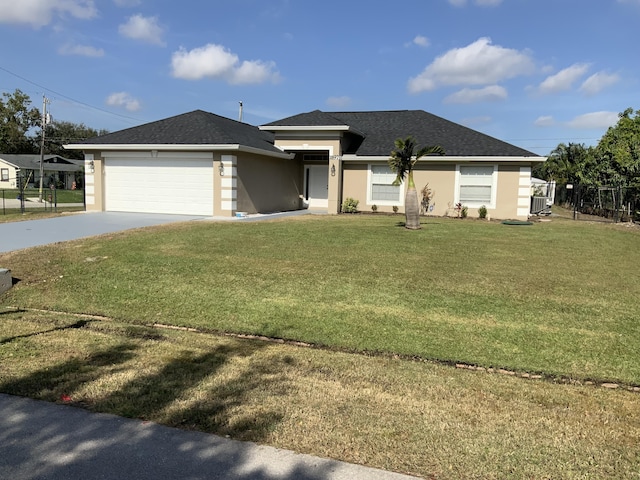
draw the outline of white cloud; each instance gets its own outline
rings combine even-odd
[[[117,92],[110,95],[106,100],[106,104],[110,106],[120,107],[124,107],[128,111],[135,112],[133,111],[138,111],[141,107],[140,101],[132,97],[129,93],[125,92]]]
[[[606,88],[618,82],[620,78],[617,74],[609,74],[605,72],[597,72],[585,80],[581,86],[580,89],[585,95],[590,96],[594,95]]]
[[[99,48],[94,47],[85,45],[81,45],[65,44],[57,50],[60,55],[73,55],[91,57],[100,57],[104,56],[104,50]]]
[[[135,14],[128,18],[127,22],[119,26],[119,33],[124,36],[133,39],[156,45],[164,46],[165,44],[163,40],[162,41],[163,30],[158,23],[158,17],[145,17],[140,14]]]
[[[98,13],[93,0],[0,0],[0,23],[19,24],[26,24],[35,28],[39,28],[49,24],[55,15],[61,16],[68,15],[75,18],[84,20],[96,17]]]
[[[468,0],[448,0],[450,4],[456,7],[461,7],[466,5],[467,1]]]
[[[189,80],[197,80],[205,78],[223,79],[231,84],[255,84],[269,82],[277,82],[280,78],[274,62],[265,62],[258,60],[240,62],[238,56],[229,51],[224,46],[213,44],[209,44],[189,51],[181,49],[172,54],[172,75],[177,78]]]
[[[342,96],[338,97],[330,97],[326,100],[326,104],[331,107],[336,108],[342,108],[346,107],[350,105],[352,101],[350,97],[346,96]]]
[[[507,91],[504,87],[496,85],[492,85],[479,89],[465,88],[448,96],[444,99],[444,103],[453,103],[464,104],[480,102],[492,102],[504,100],[508,97]]]
[[[142,3],[141,0],[114,0],[115,5],[119,7],[132,7],[140,5]]]
[[[590,66],[589,64],[577,63],[562,70],[557,73],[546,78],[538,87],[538,92],[545,94],[555,93],[571,89],[574,83],[587,72]]]
[[[552,116],[540,116],[535,120],[534,125],[538,127],[549,127],[555,125],[556,122]]]
[[[420,35],[418,35],[413,39],[412,43],[419,46],[423,47],[427,47],[431,44],[430,43],[429,39],[427,37]]]
[[[411,93],[417,93],[427,90],[433,90],[442,85],[488,85],[495,84],[503,80],[531,73],[534,69],[534,65],[528,53],[506,48],[492,44],[489,38],[484,37],[465,47],[453,49],[438,57],[417,76],[409,79],[408,88]]]
[[[570,127],[578,129],[604,129],[614,125],[618,122],[619,116],[617,112],[603,111],[598,111],[577,116],[566,124]]]

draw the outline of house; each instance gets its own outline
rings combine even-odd
[[[0,189],[17,189],[20,185],[24,187],[39,187],[40,175],[40,155],[18,154],[0,154]],[[43,186],[48,187],[52,184],[58,188],[71,189],[82,179],[82,162],[57,155],[45,155],[43,165]]]
[[[360,210],[370,210],[374,204],[379,211],[403,210],[405,185],[393,186],[394,176],[387,164],[395,139],[412,135],[420,145],[442,145],[447,155],[426,158],[417,164],[414,175],[418,190],[428,183],[434,194],[429,210],[432,215],[449,215],[458,201],[467,206],[472,216],[483,204],[493,218],[525,219],[529,216],[532,166],[546,159],[518,147],[420,110],[353,112],[307,112],[257,127],[199,110],[94,138],[64,148],[84,150],[87,210],[98,210],[233,216],[238,211],[260,213],[310,208],[338,214],[343,199],[350,197],[360,200]]]

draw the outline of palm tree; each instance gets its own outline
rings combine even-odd
[[[420,158],[427,155],[444,155],[444,149],[440,146],[428,146],[420,148],[414,155],[414,151],[416,147],[415,139],[410,136],[404,139],[400,138],[395,140],[395,147],[388,162],[391,169],[397,176],[392,185],[399,186],[407,177],[407,189],[405,199],[405,215],[406,219],[405,226],[409,229],[420,229],[420,213],[418,196],[413,177],[413,171],[414,167]]]

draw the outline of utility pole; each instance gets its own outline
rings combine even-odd
[[[39,193],[39,202],[41,203],[43,200],[43,187],[44,165],[44,155],[45,135],[46,125],[50,124],[49,119],[47,112],[47,106],[50,102],[43,93],[43,105],[41,121],[41,134],[40,157],[40,170]]]

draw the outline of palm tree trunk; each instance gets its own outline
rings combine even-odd
[[[407,229],[421,229],[420,220],[420,216],[418,195],[413,178],[413,170],[408,175],[408,181],[407,190],[405,198],[405,219],[406,217],[405,225]]]

